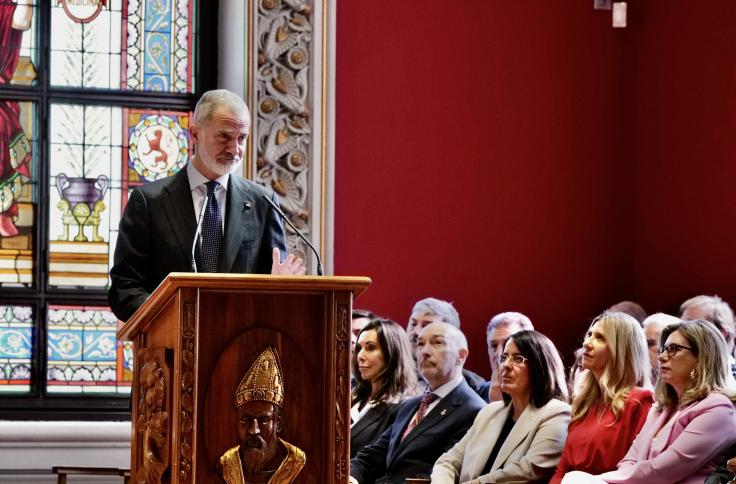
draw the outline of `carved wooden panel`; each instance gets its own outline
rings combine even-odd
[[[350,388],[349,369],[348,370],[350,332],[349,317],[351,313],[350,303],[338,303],[337,310],[335,339],[336,349],[336,367],[335,406],[336,410],[335,429],[336,440],[335,451],[335,477],[338,482],[343,482],[347,477],[349,456],[347,452],[348,446],[344,444],[350,440],[349,429],[344,401],[349,401],[348,393]]]
[[[183,303],[183,316],[181,337],[180,366],[181,378],[179,420],[179,483],[192,483],[193,430],[194,426],[194,399],[196,355],[195,304],[191,302]]]
[[[162,480],[170,467],[169,450],[170,445],[171,387],[171,368],[169,364],[170,353],[164,348],[142,348],[137,353],[136,362],[140,367],[138,374],[139,389],[137,395],[137,418],[135,427],[136,431],[137,448],[143,450],[137,455],[138,463],[135,482],[139,484],[159,484],[168,480]]]

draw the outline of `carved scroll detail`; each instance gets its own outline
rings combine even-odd
[[[169,399],[171,371],[167,361],[165,348],[144,348],[138,351],[136,361],[141,365],[139,373],[139,398],[137,404],[137,417],[136,428],[138,433],[139,447],[143,450],[139,455],[140,462],[135,478],[136,484],[160,484],[164,473],[169,467],[169,427],[170,403]]]
[[[336,413],[335,428],[335,477],[338,482],[344,482],[347,478],[347,463],[348,457],[345,451],[345,442],[349,437],[344,430],[349,428],[343,406],[349,384],[349,374],[347,360],[349,333],[350,304],[338,304],[336,322],[336,377],[335,398]]]
[[[309,147],[312,143],[313,121],[310,107],[313,89],[309,77],[311,54],[313,16],[311,2],[303,0],[258,0],[257,28],[258,66],[256,77],[256,168],[256,181],[270,187],[279,195],[282,208],[293,224],[309,237],[310,214],[309,171],[313,160]],[[287,225],[287,249],[307,262],[308,248]]]
[[[195,312],[194,303],[183,303],[183,325],[181,339],[181,385],[179,431],[180,438],[179,453],[179,483],[192,482],[192,470],[194,410],[195,362],[196,355],[195,324]]]

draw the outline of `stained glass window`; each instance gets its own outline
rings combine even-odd
[[[0,0],[0,62],[0,77],[3,84],[31,85],[36,83],[37,78],[38,54],[38,38],[37,33],[38,17],[36,13],[37,7],[34,0]]]
[[[35,103],[0,99],[0,134],[5,135],[0,138],[0,286],[32,285],[34,281],[34,267],[35,263],[34,242],[37,190],[35,161],[38,150],[35,138]]]
[[[47,376],[47,392],[52,393],[122,393],[129,394],[132,374],[132,355],[130,342],[116,342],[116,332],[118,328],[118,320],[108,308],[100,307],[68,306],[49,306],[47,326],[48,369]]]
[[[107,287],[117,233],[117,229],[130,189],[141,184],[173,175],[186,165],[189,155],[189,113],[100,106],[52,104],[50,111],[50,163],[49,264],[49,285],[59,287]]]
[[[119,222],[132,188],[175,174],[184,167],[190,155],[189,125],[198,83],[214,88],[215,63],[195,65],[198,29],[216,32],[216,9],[200,8],[197,0],[0,0],[0,369],[0,410],[25,409],[24,402],[33,401],[33,408],[90,408],[127,410],[133,364],[132,343],[116,341],[115,334],[120,324],[107,307],[106,295]],[[90,394],[112,398],[82,400]],[[207,73],[202,82],[197,73]]]
[[[51,84],[56,86],[87,87],[161,92],[188,93],[194,90],[194,80],[192,67],[193,1],[156,0],[152,1],[130,1],[112,0],[107,3],[93,0],[86,2],[71,2],[67,0],[51,7],[51,32],[55,41],[51,48]]]
[[[0,305],[0,393],[26,393],[31,390],[33,362],[32,358],[33,340],[33,310],[32,306],[10,305]]]

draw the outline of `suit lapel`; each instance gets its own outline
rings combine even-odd
[[[351,428],[351,433],[354,438],[360,435],[365,429],[369,427],[378,420],[382,417],[382,412],[376,410],[377,407],[373,407],[367,411],[365,415]]]
[[[171,183],[163,189],[167,195],[163,198],[162,202],[169,224],[181,250],[181,254],[187,262],[191,260],[191,251],[194,240],[194,233],[196,229],[196,222],[192,198],[186,168],[184,168],[177,173]]]
[[[492,470],[499,469],[509,457],[514,450],[527,438],[531,430],[534,426],[536,420],[540,414],[541,410],[529,404],[521,415],[504,442],[492,466]],[[512,405],[508,404],[508,412],[504,412],[504,420],[498,423],[500,429],[511,411]]]
[[[231,272],[233,263],[242,243],[246,239],[256,238],[255,229],[255,199],[248,189],[246,182],[232,173],[229,179],[229,186],[227,191],[225,232],[219,265],[219,271],[224,273]]]
[[[453,391],[444,398],[440,399],[437,404],[407,436],[404,440],[399,443],[396,454],[398,455],[398,450],[402,449],[429,429],[451,416],[456,407],[462,404],[462,393],[459,391],[466,382],[461,382]],[[413,414],[409,417],[413,417],[414,413]]]
[[[414,397],[413,399],[409,400],[405,403],[405,412],[399,412],[393,425],[392,426],[392,437],[387,455],[387,463],[390,463],[398,452],[399,447],[403,445],[401,439],[404,432],[417,410],[421,401],[421,397]],[[412,433],[417,430],[415,428]]]

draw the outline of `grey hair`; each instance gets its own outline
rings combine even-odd
[[[458,311],[454,307],[452,303],[438,299],[429,297],[421,300],[416,303],[413,308],[411,314],[419,313],[420,315],[430,314],[438,316],[446,323],[457,328],[460,328],[460,320]]]
[[[521,330],[535,330],[531,321],[526,315],[519,312],[508,311],[500,313],[492,317],[487,326],[486,331],[486,337],[488,337],[493,330],[500,326],[506,326],[514,323],[518,324]]]
[[[649,316],[642,322],[643,329],[646,329],[649,325],[653,323],[657,323],[661,324],[665,326],[672,324],[680,323],[682,321],[680,319],[674,316],[665,313],[656,313]]]
[[[734,323],[734,314],[729,304],[716,295],[710,296],[704,295],[700,295],[689,299],[682,303],[679,313],[683,314],[686,309],[693,307],[702,307],[708,313],[706,319],[715,325],[719,329],[726,332],[729,336],[729,339],[733,338],[736,333],[736,327]]]
[[[224,107],[231,111],[235,115],[249,118],[250,114],[246,104],[240,96],[233,92],[226,89],[218,89],[205,92],[197,103],[194,112],[193,121],[196,126],[210,119],[214,111],[220,107]]]

